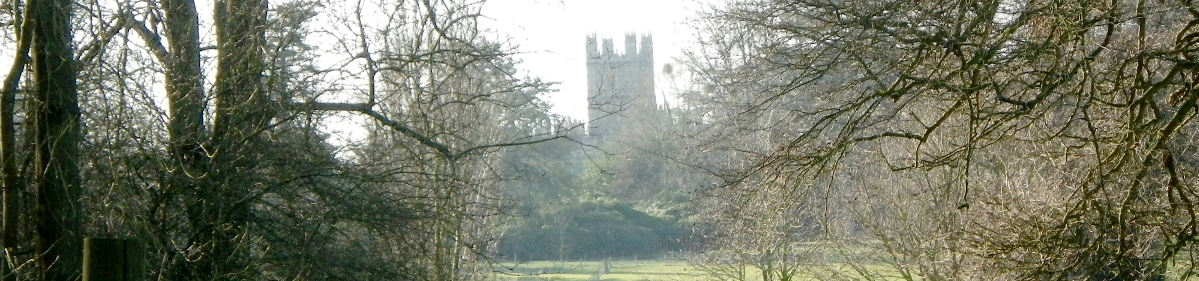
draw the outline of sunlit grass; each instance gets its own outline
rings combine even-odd
[[[722,279],[711,275],[681,260],[624,260],[612,262],[611,270],[599,279],[606,281],[667,281],[690,280],[718,280]],[[563,281],[588,280],[602,266],[602,261],[576,261],[568,262],[546,261],[519,263],[502,263],[496,266],[496,273],[489,280],[503,280],[507,281],[520,280],[559,280]],[[808,273],[833,279],[843,279],[849,276],[859,276],[853,268],[847,265],[841,264],[828,266]],[[894,269],[883,265],[868,265],[869,271],[893,273]],[[746,276],[751,280],[761,274],[759,270],[752,268],[746,268]],[[886,277],[877,275],[872,277],[876,280],[902,280],[896,275]],[[799,281],[816,280],[822,279],[811,275],[790,279]]]
[[[682,260],[612,260],[610,272],[601,276],[600,280],[609,281],[665,281],[688,280],[736,280],[727,276],[715,276]],[[532,262],[515,263],[507,262],[498,264],[494,267],[496,272],[487,280],[517,281],[554,280],[566,281],[587,280],[602,266],[603,261],[536,261]],[[804,266],[802,272],[790,279],[797,281],[820,280],[907,280],[894,265],[875,260],[874,262],[854,262],[853,265],[846,261],[815,264]],[[1168,280],[1199,280],[1195,275],[1189,275],[1184,279],[1180,272],[1192,269],[1190,260],[1180,259],[1170,264],[1165,273]],[[759,269],[747,265],[742,273],[746,280],[761,280]],[[916,280],[922,280],[921,276],[910,276]],[[867,255],[863,250],[857,254]],[[730,268],[724,268],[726,275]]]
[[[629,260],[615,261],[611,261],[611,269],[607,274],[603,274],[600,280],[613,281],[634,281],[701,280],[708,279],[706,274],[691,266],[686,261],[676,260],[641,260],[637,261]],[[535,261],[537,262],[513,263],[502,263],[496,266],[497,270],[506,274],[496,273],[492,280],[587,280],[602,266],[602,261],[570,261],[566,262],[550,261]]]

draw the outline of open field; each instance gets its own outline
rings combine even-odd
[[[609,273],[603,274],[600,280],[611,281],[670,281],[693,280],[720,280],[682,260],[612,260]],[[602,261],[571,261],[567,262],[547,261],[537,261],[516,264],[510,263],[501,263],[495,267],[497,272],[489,280],[520,281],[547,280],[559,280],[564,281],[587,280],[602,266]],[[861,277],[849,266],[842,264],[837,266],[823,267],[810,272],[835,279],[850,277]],[[894,270],[883,265],[870,265],[870,270],[885,275],[872,275],[872,280],[904,280]],[[751,280],[760,273],[754,269],[748,267],[744,273]],[[800,277],[792,280],[821,280],[813,277]]]
[[[613,260],[610,271],[602,276],[601,280],[612,281],[632,281],[705,280],[706,275],[697,269],[680,260],[661,260],[619,261]],[[588,280],[602,265],[602,261],[570,261],[566,262],[548,261],[537,261],[517,264],[509,263],[502,263],[497,266],[497,271],[509,272],[513,274],[495,274],[492,280]]]
[[[720,280],[682,260],[612,260],[609,273],[603,274],[600,280],[609,281],[671,281],[694,280]],[[550,261],[536,261],[516,264],[512,263],[502,263],[495,266],[496,273],[487,280],[514,281],[533,281],[546,280],[569,281],[587,281],[600,267],[603,261],[570,261],[566,262]],[[896,270],[884,265],[870,265],[868,270],[883,275],[873,275],[865,279],[852,268],[843,264],[838,265],[820,268],[814,271],[825,278],[816,278],[809,275],[795,280],[907,280],[900,276]],[[1185,269],[1188,265],[1181,261],[1166,272],[1167,280],[1183,280],[1177,271]],[[746,274],[751,281],[758,272],[753,269],[747,269]],[[1184,280],[1197,280],[1192,276]]]

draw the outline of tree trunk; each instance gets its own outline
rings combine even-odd
[[[170,151],[174,159],[187,168],[197,168],[206,158],[201,142],[205,105],[201,75],[198,13],[193,0],[165,0],[164,4],[165,28],[169,52],[167,61],[161,62],[165,65],[166,79],[165,87],[167,91],[170,115],[168,130],[170,141]]]
[[[8,265],[19,264],[14,254],[17,244],[18,211],[17,206],[18,191],[25,188],[19,185],[16,163],[15,108],[17,91],[24,71],[28,63],[28,56],[32,38],[30,24],[29,10],[26,9],[21,21],[15,30],[18,35],[17,42],[17,48],[10,71],[4,82],[2,93],[0,93],[0,166],[0,182],[2,191],[3,207],[2,235],[0,235],[0,249],[4,250],[0,274],[3,274],[5,281],[15,281],[17,274],[16,269]]]
[[[36,189],[36,200],[35,205],[37,238],[35,242],[38,256],[38,267],[43,273],[43,280],[73,280],[77,278],[81,263],[79,254],[81,249],[80,215],[73,199],[79,194],[80,177],[78,163],[80,136],[80,113],[76,88],[76,73],[71,45],[71,0],[34,0],[29,3],[33,31],[32,52],[34,99],[31,109],[35,147],[34,156],[34,185]]]
[[[168,100],[169,119],[167,128],[169,139],[168,150],[173,166],[166,190],[158,196],[169,197],[182,196],[186,202],[196,202],[195,191],[204,189],[207,185],[202,182],[206,178],[208,158],[203,145],[205,102],[201,69],[198,14],[194,0],[164,0],[163,7],[168,52],[161,62],[165,69],[165,84]],[[157,243],[172,262],[160,274],[162,278],[187,280],[192,270],[187,270],[194,266],[172,247],[171,236],[166,233],[157,233]],[[170,210],[171,206],[158,206],[157,210],[163,213],[151,215],[159,219],[156,224],[174,224],[177,219]],[[175,202],[170,198],[164,198],[155,202]],[[198,231],[193,223],[192,234]],[[201,273],[197,279],[208,278]]]
[[[195,280],[209,280],[250,279],[252,276],[241,276],[239,272],[250,273],[247,246],[246,227],[249,217],[251,196],[259,181],[254,177],[258,156],[254,146],[262,143],[255,140],[260,132],[266,129],[269,117],[274,115],[269,109],[262,84],[265,67],[262,50],[264,45],[267,1],[262,0],[217,0],[214,9],[218,51],[216,79],[214,85],[215,113],[209,151],[211,155],[209,173],[205,186],[198,187],[188,207],[188,218],[195,230],[192,244],[201,245],[203,258],[195,261],[188,268],[187,278]]]

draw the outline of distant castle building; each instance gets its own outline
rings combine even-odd
[[[613,40],[609,38],[602,38],[602,46],[595,34],[586,37],[588,90],[588,120],[587,132],[589,136],[600,137],[616,136],[632,130],[645,128],[639,124],[658,118],[654,81],[653,44],[651,35],[642,35],[639,40],[637,34],[626,34],[623,53],[617,53],[614,47]]]

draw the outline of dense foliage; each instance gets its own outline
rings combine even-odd
[[[655,258],[667,251],[681,250],[682,241],[685,237],[685,229],[677,221],[653,216],[637,210],[628,205],[608,200],[583,200],[552,211],[528,216],[521,219],[506,231],[500,241],[499,254],[501,258],[519,261],[546,260],[569,260],[615,258]]]

